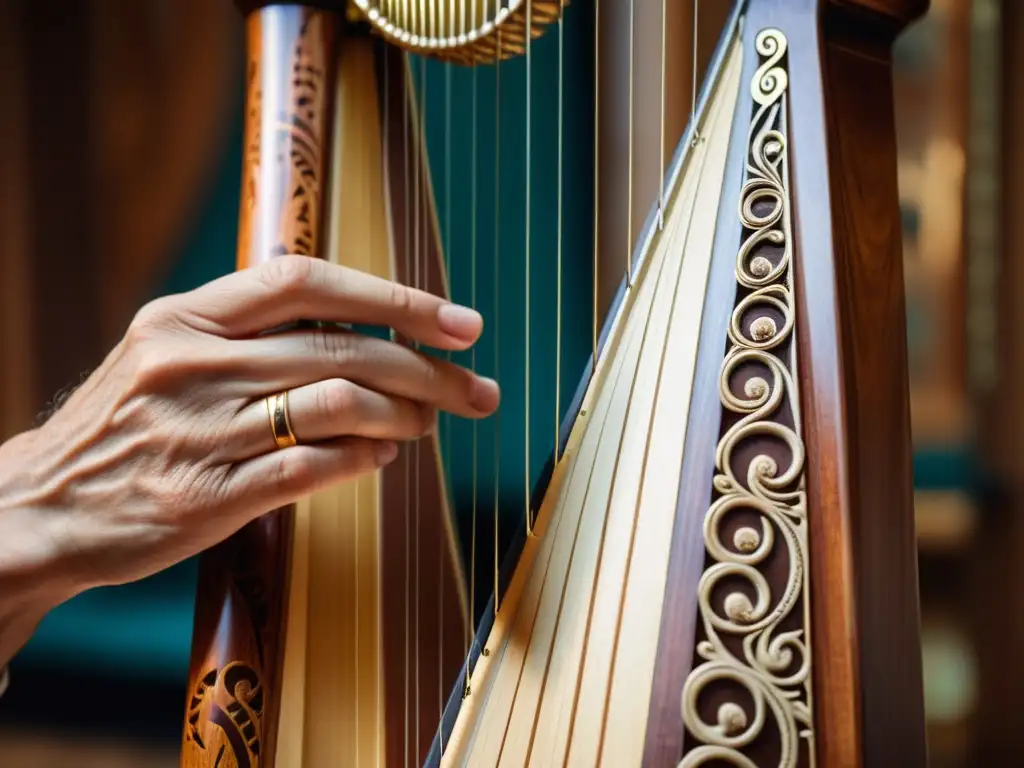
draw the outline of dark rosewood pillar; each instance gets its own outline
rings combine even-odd
[[[238,251],[238,269],[254,266],[286,253],[322,257],[326,242],[326,214],[334,71],[341,16],[332,10],[298,5],[241,3],[247,14],[247,74],[246,119]],[[262,517],[201,556],[186,717],[180,764],[189,768],[237,765],[241,768],[266,768],[273,766],[293,508],[285,508]]]

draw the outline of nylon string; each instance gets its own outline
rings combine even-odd
[[[445,272],[449,288],[449,299],[454,301],[451,262],[451,176],[452,164],[451,141],[451,104],[452,70],[450,65],[445,65],[445,118],[444,122],[445,140]],[[438,739],[442,757],[444,753],[443,719],[444,707],[444,683],[443,670],[444,648],[444,540],[440,539],[438,558],[438,581],[440,588],[438,608]],[[450,486],[451,470],[451,413],[445,413],[444,481],[443,485],[450,503],[454,501]],[[449,350],[447,355],[448,363],[452,362],[452,354]],[[451,17],[447,22],[451,25]]]
[[[559,5],[558,34],[558,107],[557,150],[557,218],[556,235],[557,239],[556,252],[557,273],[556,284],[556,341],[555,386],[554,463],[556,467],[560,459],[560,404],[562,329],[562,283],[563,271],[562,248],[563,204],[563,161],[564,107],[563,91],[564,79],[564,24],[564,8]]]
[[[410,640],[411,550],[411,500],[410,487],[411,481],[410,448],[407,443],[404,450],[405,490],[405,547],[404,634],[404,761],[406,768],[409,766],[410,670]],[[408,129],[409,113],[409,81],[410,73],[409,56],[406,52],[403,56],[403,145],[404,167],[404,226],[403,257],[405,269],[405,283],[409,283],[412,276],[412,266],[410,260],[411,244],[410,215],[409,133]]]
[[[427,82],[426,59],[420,56],[420,92],[423,104],[417,114],[416,167],[416,287],[422,290],[426,290],[426,241],[425,232],[427,221],[423,191],[423,163],[426,162],[424,132],[426,128],[427,108]],[[415,629],[416,635],[416,704],[415,751],[420,749],[420,708],[424,699],[419,690],[423,671],[420,665],[420,575],[420,502],[421,440],[416,440],[414,449],[416,456],[415,514],[416,518],[416,543],[415,547],[416,593],[415,597],[416,619]],[[425,17],[425,0],[420,0],[421,20]],[[418,340],[415,344],[416,349],[421,348]]]
[[[592,362],[590,372],[592,378],[596,373],[598,350],[598,330],[599,314],[598,309],[599,267],[599,231],[600,209],[599,184],[600,180],[600,86],[600,10],[601,0],[595,0],[594,8],[594,150],[593,169],[594,173],[593,220],[593,293],[592,320]]]
[[[633,245],[633,239],[634,159],[634,50],[635,0],[630,0],[629,19],[628,116],[628,163],[627,182],[628,186],[627,199],[627,237],[625,258],[626,280],[627,289],[632,287],[631,260]]]
[[[664,211],[665,203],[664,199],[665,183],[664,179],[665,169],[665,106],[666,68],[667,0],[662,0],[661,52],[660,118],[659,163],[658,181],[659,185],[658,222],[659,232],[664,226]]]
[[[524,301],[525,319],[524,394],[525,405],[524,412],[525,437],[524,444],[524,480],[526,531],[529,538],[533,536],[533,524],[531,502],[530,463],[530,338],[531,286],[530,282],[531,264],[531,232],[530,228],[531,198],[531,129],[532,125],[531,102],[532,67],[531,53],[532,23],[532,0],[526,0],[526,88],[525,121],[526,126],[525,149],[525,293]]]
[[[478,95],[478,69],[474,66],[472,70],[471,119],[472,130],[471,149],[471,260],[470,268],[471,278],[471,305],[475,307],[477,302],[477,194],[478,174],[477,161]],[[478,489],[478,420],[472,420],[472,496],[470,590],[470,620],[467,626],[467,659],[471,654],[474,631],[477,542]],[[471,350],[471,367],[475,374],[477,369],[476,354],[476,344]]]
[[[495,63],[495,164],[494,215],[494,271],[493,284],[495,308],[495,332],[494,363],[495,379],[498,380],[500,369],[500,241],[500,179],[501,133],[500,129],[501,77],[501,33],[500,28],[497,34],[497,49]],[[493,563],[494,569],[494,616],[498,613],[500,601],[499,581],[500,573],[499,567],[500,537],[499,517],[500,469],[501,444],[500,439],[500,407],[495,414],[494,461],[493,535],[494,539]]]

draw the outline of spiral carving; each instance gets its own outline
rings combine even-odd
[[[713,502],[705,515],[703,533],[708,561],[698,587],[698,604],[703,634],[696,646],[699,662],[685,681],[681,702],[684,725],[691,738],[678,768],[721,762],[746,768],[771,764],[784,768],[813,764],[807,515],[804,473],[805,448],[801,435],[799,394],[797,387],[790,202],[787,165],[785,37],[779,30],[765,29],[756,36],[755,47],[761,62],[750,85],[756,108],[749,130],[746,175],[737,212],[745,235],[736,260],[738,297],[728,330],[728,348],[719,373],[719,395],[726,427],[717,447]]]

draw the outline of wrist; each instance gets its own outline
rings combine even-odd
[[[67,565],[68,556],[62,552],[52,528],[59,518],[60,512],[40,503],[39,485],[29,469],[33,464],[29,448],[30,434],[17,436],[0,447],[0,670],[31,636],[39,622],[50,610],[73,595],[75,591]]]

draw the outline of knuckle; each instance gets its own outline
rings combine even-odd
[[[283,453],[277,461],[272,475],[274,484],[278,489],[288,495],[300,496],[307,489],[312,486],[315,476],[314,467],[309,455],[302,451],[289,451]]]
[[[126,339],[130,344],[148,341],[169,327],[175,318],[174,303],[170,297],[162,297],[149,302],[140,308],[129,325],[126,335]]]
[[[133,379],[135,392],[150,391],[160,388],[170,377],[175,376],[178,371],[173,356],[167,348],[162,345],[152,344],[146,344],[135,350],[134,354]]]
[[[425,405],[419,408],[420,430],[420,434],[426,434],[433,430],[436,418],[437,411],[434,407]]]
[[[272,259],[261,267],[259,275],[274,292],[284,294],[293,294],[307,290],[315,281],[317,266],[317,260],[306,256],[288,255]]]
[[[310,333],[309,340],[314,354],[332,361],[339,367],[344,367],[352,362],[356,355],[354,337],[348,334],[330,331],[325,329],[321,329]]]
[[[390,305],[401,314],[406,314],[412,311],[414,304],[413,291],[406,286],[399,283],[393,282],[389,284],[389,295],[388,300]]]
[[[421,356],[422,363],[421,370],[421,375],[425,392],[429,393],[432,397],[442,396],[447,389],[444,382],[445,377],[438,362],[431,359],[425,356]]]
[[[359,397],[357,386],[346,380],[338,379],[324,381],[322,387],[318,389],[319,409],[322,415],[326,417],[336,417],[346,413],[356,408]]]

